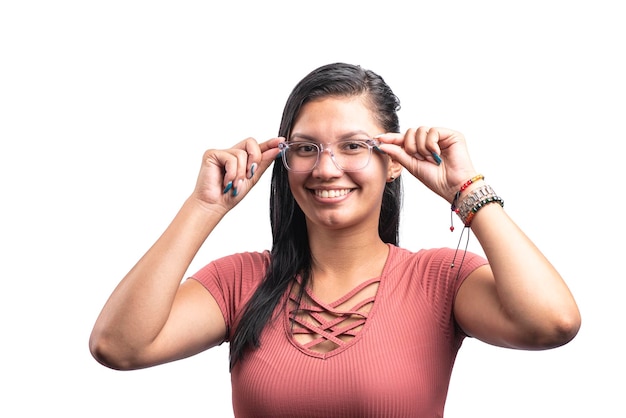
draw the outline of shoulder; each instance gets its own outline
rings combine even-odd
[[[406,295],[412,299],[410,303],[415,306],[420,303],[428,309],[446,335],[450,336],[454,326],[453,311],[454,301],[461,285],[470,274],[479,267],[488,263],[484,257],[474,253],[448,248],[438,248],[422,249],[414,252],[403,248],[391,247],[387,268],[389,287],[398,294]]]
[[[201,284],[211,293],[221,310],[228,329],[232,326],[238,313],[263,280],[270,261],[270,254],[268,250],[261,252],[246,252],[233,254],[216,259],[203,267],[190,277]]]
[[[247,252],[237,253],[222,257],[212,261],[203,267],[191,277],[201,281],[208,276],[213,275],[217,275],[222,277],[226,277],[235,275],[238,276],[243,275],[249,277],[255,276],[254,272],[265,271],[270,261],[270,255],[268,250],[261,252]]]
[[[405,275],[408,274],[426,279],[455,277],[463,279],[478,267],[488,263],[484,257],[475,253],[445,247],[422,249],[416,251],[412,251],[405,248],[390,245],[390,253],[387,265],[388,272]]]
[[[214,263],[221,268],[232,269],[236,271],[253,272],[258,269],[265,271],[270,262],[270,255],[269,251],[265,251],[261,252],[243,252],[234,254],[217,259]]]

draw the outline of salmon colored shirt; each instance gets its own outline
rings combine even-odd
[[[453,365],[458,351],[465,336],[454,320],[452,309],[457,289],[470,272],[487,263],[483,257],[467,252],[461,265],[462,251],[457,252],[454,268],[450,268],[456,251],[447,248],[422,250],[415,253],[389,244],[390,252],[381,276],[367,281],[363,286],[379,283],[375,298],[362,302],[370,307],[363,316],[361,326],[346,342],[329,352],[323,353],[297,342],[291,332],[306,332],[301,324],[292,325],[289,314],[294,304],[279,303],[276,319],[268,324],[262,333],[260,348],[245,353],[245,358],[236,365],[231,374],[233,408],[236,417],[313,417],[328,418],[357,417],[442,417]],[[241,311],[263,278],[271,256],[267,251],[236,254],[219,259],[207,265],[192,277],[204,285],[216,300],[223,314],[228,329],[226,342],[232,337]],[[353,297],[359,303],[363,298],[354,297],[363,289],[356,289],[335,304],[311,304],[309,314],[312,319],[318,311],[334,312],[335,306]],[[324,335],[321,339],[336,339],[343,332],[349,336],[351,329],[342,330],[342,323],[333,324],[318,332]],[[359,311],[360,306],[349,312]]]

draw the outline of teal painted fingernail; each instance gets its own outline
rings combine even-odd
[[[232,180],[231,182],[229,182],[223,191],[223,194],[225,194],[229,191],[230,191],[233,186]]]
[[[437,164],[438,165],[440,165],[442,161],[440,157],[436,152],[431,152],[432,156]]]
[[[232,196],[235,197],[238,195],[238,190],[237,188],[233,188],[232,192]]]
[[[250,174],[249,178],[251,178],[253,177],[257,167],[257,163],[253,163],[250,168]]]

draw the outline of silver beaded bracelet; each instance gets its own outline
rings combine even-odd
[[[472,191],[471,191],[455,209],[455,211],[464,224],[466,226],[470,226],[472,218],[479,209],[488,204],[493,203],[497,203],[503,206],[504,202],[489,185],[484,185]]]

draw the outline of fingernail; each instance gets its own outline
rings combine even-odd
[[[232,196],[235,197],[238,195],[239,186],[243,183],[243,179],[239,179],[237,182],[237,183],[234,187],[233,185]]]
[[[440,157],[436,152],[432,152],[431,154],[438,166],[439,165],[440,165],[442,161]]]
[[[250,168],[250,174],[248,178],[252,178],[253,177],[257,167],[257,163],[253,163]]]
[[[229,182],[223,191],[223,194],[225,194],[229,191],[230,191],[233,186],[232,180],[231,182]]]

